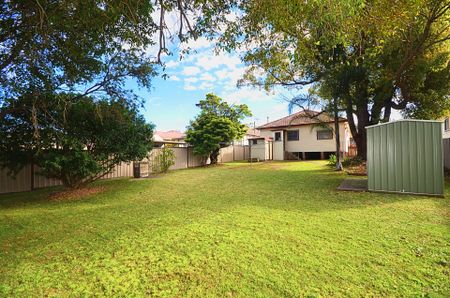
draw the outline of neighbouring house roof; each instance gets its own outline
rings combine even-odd
[[[246,134],[249,138],[252,137],[256,137],[260,136],[260,131],[257,129],[247,128],[247,130]]]
[[[171,130],[167,131],[155,131],[154,134],[154,140],[156,141],[158,137],[158,140],[162,139],[162,141],[168,141],[177,140],[181,140],[185,138],[186,136],[185,134],[179,131],[175,130]]]
[[[334,121],[334,117],[331,116],[324,112],[320,112],[309,110],[304,110],[282,118],[268,123],[258,127],[259,130],[264,129],[279,129],[286,128],[290,126],[295,126],[316,124],[323,123],[329,123]],[[348,121],[344,118],[339,116],[339,121],[342,122]]]

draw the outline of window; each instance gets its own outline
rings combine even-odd
[[[298,141],[299,139],[299,131],[297,130],[291,130],[287,131],[287,140],[290,141]]]
[[[333,139],[333,132],[330,130],[319,130],[321,131],[317,131],[317,140],[324,140]]]
[[[257,145],[257,139],[253,139],[252,141],[252,145]]]
[[[281,141],[281,132],[275,132],[275,133],[274,137],[275,141]]]
[[[447,117],[444,121],[444,130],[447,131],[450,129],[450,117]]]

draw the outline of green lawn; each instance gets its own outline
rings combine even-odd
[[[294,162],[251,165],[236,163],[214,167],[175,171],[156,179],[102,181],[96,184],[106,186],[105,192],[74,201],[55,202],[47,200],[49,190],[0,196],[0,296],[79,296],[83,295],[186,296],[404,296],[450,296],[450,247],[450,185],[447,181],[446,199],[415,196],[341,192],[334,191],[344,176],[332,171],[321,162]]]

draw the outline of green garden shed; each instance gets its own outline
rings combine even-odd
[[[444,190],[443,150],[442,127],[442,122],[438,121],[418,120],[401,120],[390,122],[366,127],[367,131],[367,163],[368,191],[421,194],[443,196]]]

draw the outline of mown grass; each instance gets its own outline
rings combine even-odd
[[[83,296],[87,295],[126,296],[245,296],[249,297],[290,296],[449,296],[450,249],[449,182],[446,187],[446,199],[438,198],[367,193],[338,192],[334,190],[344,177],[318,162],[283,162],[252,165],[236,163],[221,166],[175,171],[156,179],[103,181],[96,184],[106,187],[106,192],[74,201],[52,202],[47,199],[50,190],[0,196],[0,296]]]

